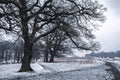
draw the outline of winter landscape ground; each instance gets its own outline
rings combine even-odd
[[[75,59],[71,58],[73,59],[56,59],[56,62],[52,63],[45,63],[41,61],[35,62],[37,63],[32,63],[31,65],[34,70],[34,72],[25,72],[21,73],[17,72],[19,69],[21,64],[1,64],[0,67],[0,80],[119,80],[120,70],[120,61],[118,60],[114,60],[92,59],[78,59],[80,58]]]

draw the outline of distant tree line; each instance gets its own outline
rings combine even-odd
[[[15,46],[13,42],[9,42],[9,41],[2,41],[0,42],[0,63],[9,63],[12,62],[12,63],[16,63],[17,62],[17,63],[20,63],[21,62],[21,60],[23,58],[23,46],[22,43],[18,42],[18,43],[16,43]],[[14,45],[14,46],[13,45]]]
[[[115,51],[117,52],[102,52],[94,53],[86,54],[85,57],[92,57],[105,58],[111,58],[120,57],[120,51]]]
[[[71,47],[62,43],[63,39],[58,39],[57,37],[54,41],[53,38],[54,37],[53,34],[50,34],[52,35],[48,35],[52,37],[48,37],[48,36],[44,38],[45,42],[41,43],[43,42],[40,42],[34,45],[33,48],[33,55],[32,62],[35,62],[42,58],[44,62],[52,62],[54,61],[54,57],[65,57],[61,54],[65,53],[63,54],[69,54],[67,53],[71,54],[72,53],[71,48]],[[0,63],[21,63],[22,59],[24,55],[23,49],[24,49],[23,41],[22,40],[18,40],[15,42],[3,40],[1,41],[0,42]]]

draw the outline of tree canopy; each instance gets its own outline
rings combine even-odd
[[[57,29],[58,29],[64,32],[74,44],[74,45],[80,49],[91,50],[94,48],[92,47],[96,45],[93,40],[95,37],[92,33],[92,32],[96,27],[94,24],[94,22],[98,21],[102,22],[105,20],[105,16],[103,14],[105,10],[105,8],[96,0],[0,0],[0,29],[2,29],[6,31],[11,32],[23,38],[24,44],[24,57],[22,61],[22,65],[20,70],[21,72],[26,71],[32,71],[32,69],[30,66],[30,64],[32,56],[32,49],[33,45],[43,37],[48,35],[48,34],[52,33]],[[48,27],[51,27],[51,30],[47,30]]]

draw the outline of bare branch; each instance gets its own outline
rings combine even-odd
[[[36,38],[35,37],[34,43],[40,39],[42,37],[46,36],[51,33],[55,31],[58,27],[56,27],[51,30],[41,35]]]

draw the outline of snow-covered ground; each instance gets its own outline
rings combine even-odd
[[[104,62],[100,61],[95,61],[97,60],[92,61],[83,59],[79,59],[78,61],[69,62],[71,61],[67,62],[68,61],[63,62],[51,63],[46,63],[40,62],[39,64],[43,66],[45,68],[51,71],[52,72],[60,72],[63,71],[61,72],[68,71],[77,70],[82,69],[86,69],[86,68],[99,66],[104,64]],[[85,62],[87,61],[90,63]]]
[[[23,78],[19,80],[113,80],[113,76],[106,72],[105,69],[108,68],[104,65],[100,65],[102,66],[97,66],[93,68],[89,67],[90,68],[83,69],[72,71],[61,72],[49,73],[40,75],[34,76],[27,78]]]
[[[20,68],[21,64],[4,64],[2,65],[1,63],[0,68],[0,80],[3,79],[4,80],[6,78],[13,79],[11,78],[18,77],[26,77],[30,76],[35,75],[46,72],[50,72],[46,70],[45,71],[43,67],[36,63],[33,64],[31,64],[31,65],[34,70],[34,72],[25,72],[19,73],[18,71]]]
[[[115,60],[111,61],[107,61],[113,63],[113,64],[120,72],[120,60]]]
[[[103,61],[88,59],[77,59],[70,61],[68,60],[62,61],[63,59],[59,62],[51,63],[45,63],[40,61],[36,63],[32,64],[31,65],[34,70],[34,72],[25,72],[21,73],[17,72],[19,69],[21,65],[22,64],[6,64],[0,65],[0,80],[18,78],[26,78],[23,80],[27,80],[26,77],[30,77],[31,79],[30,80],[36,80],[36,77],[33,78],[35,79],[32,79],[31,76],[35,76],[36,74],[37,78],[39,80],[56,80],[55,76],[56,72],[57,74],[61,74],[60,75],[56,75],[57,76],[59,76],[57,80],[64,80],[62,79],[61,78],[62,74],[64,74],[69,77],[70,76],[74,76],[74,72],[75,73],[77,77],[74,77],[77,79],[69,79],[72,80],[111,80],[112,76],[108,73],[107,73],[105,69],[109,68],[106,66],[105,65]],[[47,74],[48,75],[54,75],[54,76],[49,79],[43,77]],[[63,79],[66,80],[70,80],[68,79]],[[63,76],[66,78],[68,77]],[[37,75],[39,75],[38,77]],[[40,78],[40,74],[41,76]],[[55,79],[53,79],[54,77]]]

